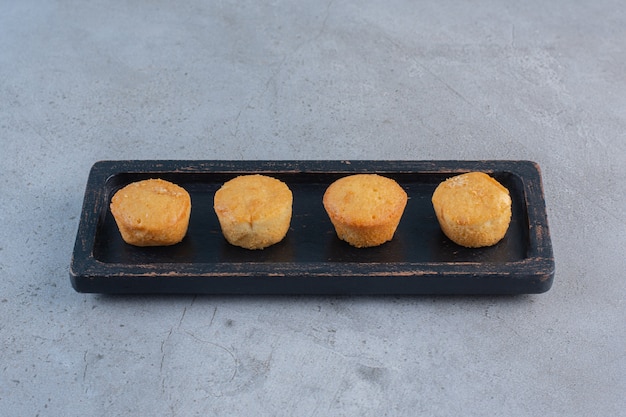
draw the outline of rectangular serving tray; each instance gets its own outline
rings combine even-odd
[[[540,169],[536,163],[527,161],[222,161],[144,160],[140,161],[103,161],[95,163],[90,171],[70,269],[71,284],[76,291],[91,293],[178,293],[205,294],[368,294],[516,294],[541,293],[550,290],[554,275],[554,261],[545,207]],[[223,237],[213,207],[213,194],[224,182],[236,176],[252,173],[270,175],[285,182],[292,189],[294,200],[292,221],[286,239],[263,250],[252,251],[228,244]],[[404,188],[410,198],[393,240],[377,247],[357,249],[338,239],[322,205],[323,192],[337,178],[356,173],[377,173],[394,179]],[[437,185],[448,177],[470,171],[482,171],[491,175],[509,189],[513,203],[511,224],[503,240],[489,248],[470,249],[459,246],[447,239],[440,230],[431,202],[431,196]],[[184,240],[175,246],[142,248],[129,245],[122,240],[109,208],[111,197],[120,188],[132,182],[150,178],[160,178],[179,184],[191,194],[192,210],[188,232]]]

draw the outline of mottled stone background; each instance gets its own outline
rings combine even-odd
[[[235,1],[5,0],[0,3],[0,411],[1,416],[559,416],[625,416],[626,368],[626,221],[626,8],[622,1],[339,1]],[[95,161],[106,159],[529,159],[541,164],[557,268],[553,288],[546,294],[514,297],[315,297],[109,296],[78,294],[70,286],[68,272],[88,171]]]

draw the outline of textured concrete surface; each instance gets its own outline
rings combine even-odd
[[[195,416],[228,415],[293,416],[626,416],[626,290],[624,250],[626,246],[626,9],[622,1],[354,1],[137,1],[3,0],[0,11],[0,416]],[[541,164],[557,268],[554,288],[542,295],[511,297],[308,297],[108,296],[77,294],[70,287],[68,272],[88,170],[97,159],[531,159]]]

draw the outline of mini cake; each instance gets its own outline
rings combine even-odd
[[[191,199],[186,190],[175,184],[161,179],[150,179],[132,183],[117,191],[112,198],[110,208],[123,239],[126,243],[137,246],[166,246],[178,243],[184,238],[188,227],[191,209]]]
[[[286,184],[272,177],[257,174],[240,176],[226,182],[214,195],[214,209],[217,215],[223,235],[230,244],[248,249],[262,249],[279,242],[285,237],[289,228],[291,219],[293,198],[292,193]]]
[[[335,229],[337,236],[356,248],[378,246],[392,239],[407,203],[407,194],[398,183],[391,179],[375,174],[357,174],[344,177],[332,183],[327,189],[323,197],[323,205]]]
[[[437,187],[432,196],[432,202],[436,216],[443,232],[452,241],[462,246],[474,248],[494,245],[504,237],[508,229],[511,218],[511,198],[507,189],[489,175],[479,172],[472,172],[452,177],[444,181]]]

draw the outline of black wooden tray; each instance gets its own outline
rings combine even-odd
[[[104,161],[95,163],[89,175],[70,271],[71,285],[77,292],[111,293],[275,294],[508,294],[541,293],[550,289],[555,272],[539,167],[534,162],[524,161],[166,161]],[[292,225],[284,241],[263,250],[252,251],[229,245],[222,236],[213,207],[213,193],[226,181],[235,175],[260,173],[273,176],[285,182],[294,193]],[[477,249],[463,248],[448,240],[440,230],[430,200],[435,187],[447,177],[469,171],[488,172],[510,190],[513,203],[512,222],[505,238],[493,247]],[[409,201],[393,240],[378,247],[357,249],[338,239],[322,205],[322,195],[329,184],[340,177],[356,173],[378,173],[395,179],[409,195]],[[171,181],[185,188],[192,197],[192,211],[187,235],[181,243],[168,247],[141,248],[128,245],[122,240],[109,209],[110,200],[115,191],[131,182],[156,177]]]

